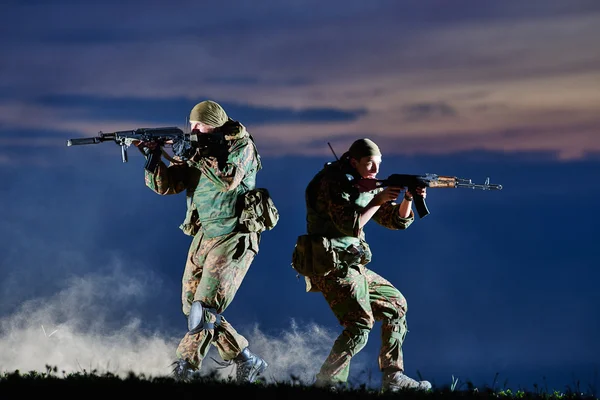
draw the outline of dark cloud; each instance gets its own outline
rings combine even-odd
[[[486,3],[474,0],[458,0],[449,5],[441,5],[436,2],[416,2],[406,3],[387,0],[370,3],[359,1],[332,1],[325,3],[314,0],[285,4],[272,0],[258,3],[230,0],[213,3],[209,5],[184,1],[175,6],[164,7],[164,3],[156,2],[140,6],[140,1],[110,1],[99,4],[84,4],[74,1],[63,1],[58,4],[50,4],[46,2],[8,2],[4,7],[3,30],[13,32],[13,40],[32,40],[50,43],[74,43],[87,44],[153,41],[187,37],[207,40],[218,35],[251,31],[264,33],[305,26],[317,27],[329,23],[343,24],[345,21],[362,28],[367,24],[375,24],[395,22],[397,32],[420,27],[425,30],[432,25],[440,26],[444,24],[545,18],[555,16],[583,15],[600,12],[600,6],[594,0],[573,0],[568,2],[543,0],[534,0],[523,3],[518,0]],[[202,24],[197,23],[193,15],[202,17]],[[69,24],[62,23],[68,18]]]
[[[78,135],[79,133],[74,131],[70,132],[63,130],[57,130],[49,128],[39,129],[33,129],[15,128],[13,129],[0,126],[0,140],[4,144],[8,144],[14,139],[21,139],[20,141],[26,148],[27,144],[26,140],[45,139],[55,139],[68,137],[74,135]]]
[[[450,105],[444,102],[437,102],[435,103],[421,103],[413,104],[403,107],[402,112],[404,116],[405,120],[413,122],[414,121],[428,120],[428,119],[444,117],[454,117],[458,114],[457,110]]]
[[[39,105],[61,109],[67,113],[71,111],[79,118],[92,117],[96,120],[108,120],[112,121],[125,120],[129,121],[133,119],[146,121],[150,123],[163,123],[168,120],[179,126],[185,123],[189,112],[196,103],[204,99],[193,100],[180,98],[162,99],[134,98],[111,98],[84,96],[55,95],[40,97],[34,102]],[[305,123],[316,122],[335,122],[352,121],[365,114],[366,110],[359,110],[347,111],[330,108],[294,109],[282,107],[278,108],[261,107],[223,102],[218,99],[212,99],[219,102],[225,109],[231,118],[242,121],[246,124],[271,124],[297,122]]]
[[[309,78],[305,78],[274,79],[268,80],[247,76],[234,76],[212,77],[206,81],[215,84],[221,84],[225,86],[258,87],[262,85],[273,85],[285,87],[290,87],[307,85],[313,83]]]
[[[524,157],[536,159],[556,158],[567,159],[572,158],[593,159],[598,152],[597,145],[597,134],[600,124],[592,122],[588,124],[580,124],[568,126],[553,126],[549,127],[521,126],[487,131],[483,134],[477,134],[470,132],[458,132],[450,133],[442,132],[434,136],[435,140],[425,140],[417,133],[396,138],[379,135],[367,135],[377,142],[380,147],[387,149],[388,154],[446,154],[450,153],[461,154],[474,154],[481,153],[487,156],[496,152],[507,154],[519,154]],[[564,132],[569,132],[568,137]]]

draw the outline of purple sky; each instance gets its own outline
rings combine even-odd
[[[385,151],[381,174],[430,172],[504,184],[503,192],[431,190],[427,201],[432,214],[403,232],[389,232],[374,224],[367,227],[367,237],[375,253],[371,267],[393,282],[408,297],[410,330],[405,347],[407,374],[421,373],[439,385],[450,384],[452,376],[491,386],[498,372],[498,386],[550,385],[560,389],[579,380],[583,389],[600,374],[600,321],[598,215],[600,156],[600,4],[596,1],[358,1],[261,1],[222,1],[203,6],[199,2],[109,1],[92,4],[75,1],[4,1],[0,7],[0,193],[0,366],[5,370],[44,369],[48,362],[79,370],[83,364],[164,374],[186,324],[179,307],[180,280],[189,240],[177,228],[184,216],[184,197],[159,197],[144,187],[141,156],[131,151],[129,164],[122,164],[119,149],[112,144],[66,148],[66,139],[140,127],[181,126],[195,103],[208,98],[220,102],[232,117],[244,123],[256,139],[265,164],[257,183],[271,191],[282,214],[277,230],[263,234],[261,250],[226,317],[250,338],[256,350],[271,355],[272,378],[282,380],[299,371],[309,382],[340,329],[321,296],[305,293],[288,266],[296,236],[304,232],[304,188],[314,173],[332,157],[328,141],[339,156],[355,138],[370,137]],[[378,380],[376,360],[380,329],[377,324],[365,349],[358,356],[351,375],[353,382]]]

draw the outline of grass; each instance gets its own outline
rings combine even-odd
[[[303,384],[296,378],[292,377],[291,382],[269,383],[258,381],[252,384],[237,384],[231,379],[217,379],[215,375],[206,376],[190,382],[179,382],[169,376],[157,377],[148,377],[131,373],[124,378],[108,372],[100,375],[96,370],[71,373],[59,372],[57,367],[47,366],[45,372],[31,371],[23,374],[19,370],[3,373],[0,377],[0,399],[6,393],[14,393],[21,397],[35,395],[47,397],[69,398],[120,396],[130,394],[146,398],[181,399],[206,397],[249,399],[305,399],[315,400],[328,398],[349,399],[382,399],[392,397],[406,399],[470,399],[509,400],[514,399],[559,400],[598,400],[597,388],[590,385],[586,390],[582,390],[578,383],[564,392],[552,391],[534,385],[535,390],[531,392],[521,390],[497,389],[497,374],[491,386],[480,389],[468,381],[461,381],[453,376],[449,385],[426,392],[416,392],[408,390],[395,393],[382,393],[378,390],[368,388],[364,385],[342,388],[332,391]]]

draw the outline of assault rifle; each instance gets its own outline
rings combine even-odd
[[[225,143],[224,137],[222,133],[218,132],[207,134],[200,134],[195,129],[190,133],[184,133],[180,128],[174,127],[161,127],[159,128],[142,128],[131,130],[108,133],[99,132],[99,136],[87,138],[77,138],[67,140],[67,146],[96,144],[111,140],[121,147],[122,161],[127,163],[128,159],[127,151],[128,147],[138,141],[155,143],[157,146],[152,150],[145,148],[141,150],[146,156],[145,169],[150,172],[154,171],[162,155],[168,156],[162,148],[168,146],[172,146],[173,152],[181,160],[186,160],[192,157],[199,148],[201,155],[210,155],[215,147],[219,146]]]
[[[386,179],[381,180],[375,179],[365,179],[363,178],[354,180],[353,184],[361,192],[370,191],[380,187],[392,186],[395,187],[406,187],[413,195],[414,200],[418,215],[421,219],[430,213],[423,197],[418,195],[415,189],[418,187],[441,188],[466,188],[486,190],[502,190],[502,185],[489,183],[489,177],[481,184],[472,183],[471,179],[460,178],[449,176],[441,176],[434,174],[427,173],[423,175],[393,174]]]

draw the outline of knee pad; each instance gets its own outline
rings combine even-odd
[[[192,334],[196,334],[205,329],[214,329],[214,327],[219,325],[221,321],[221,315],[216,312],[216,309],[210,308],[203,306],[201,302],[195,300],[192,304],[189,316],[188,317],[188,333]],[[205,316],[205,312],[215,315],[216,319],[214,323],[208,322]]]

